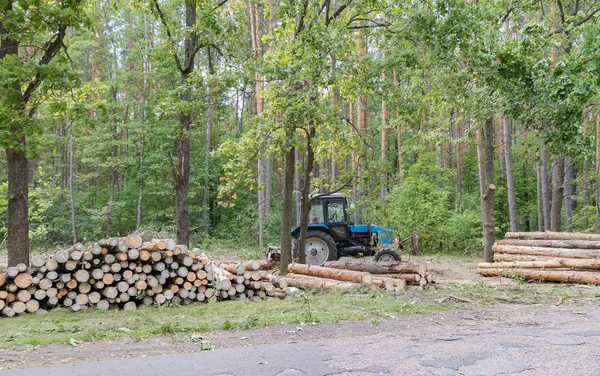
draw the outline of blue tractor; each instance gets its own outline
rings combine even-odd
[[[315,198],[312,202],[309,218],[308,232],[304,250],[306,257],[306,264],[313,265],[322,265],[326,262],[336,260],[343,256],[375,256],[375,261],[401,261],[400,255],[393,247],[394,239],[390,230],[371,224],[355,224],[350,221],[347,211],[348,201],[343,194],[338,193]],[[296,226],[291,233],[295,241],[293,259],[298,260],[298,240],[300,232],[300,226]]]

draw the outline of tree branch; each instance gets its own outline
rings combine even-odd
[[[572,23],[573,28],[574,27],[578,27],[591,20],[596,14],[600,12],[600,8],[597,8],[589,13],[587,16],[578,22]],[[548,36],[552,36],[554,35],[563,33],[565,31],[564,27],[562,27],[552,32],[549,33]],[[570,22],[566,20],[565,24],[570,24]]]
[[[175,60],[177,68],[181,72],[185,71],[184,70],[181,64],[181,62],[177,54],[177,50],[176,46],[174,42],[173,36],[168,24],[166,18],[159,5],[157,0],[153,0],[153,4],[156,11],[159,16],[159,20],[165,29],[170,43],[173,50],[173,56]]]

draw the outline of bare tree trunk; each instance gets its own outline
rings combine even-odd
[[[74,202],[73,181],[74,150],[73,139],[70,122],[67,119],[66,126],[68,131],[69,143],[69,190],[70,198],[71,218],[72,236],[73,240],[73,244],[77,243],[76,225],[75,218],[75,206]]]
[[[504,141],[505,143],[504,128],[504,123],[503,118],[500,117],[493,120],[497,120],[497,125],[495,129],[497,129],[497,140],[496,144],[498,145],[498,150],[499,172],[501,178],[505,173],[505,166],[504,164],[505,160]]]
[[[573,224],[572,220],[573,212],[573,206],[574,202],[573,198],[575,191],[573,183],[575,173],[574,164],[571,158],[567,157],[565,158],[564,173],[564,182],[565,190],[564,188],[565,210],[565,220],[566,224],[567,232],[573,232]]]
[[[292,261],[292,240],[290,231],[292,226],[292,207],[293,199],[294,177],[296,170],[295,166],[297,158],[297,152],[290,142],[289,149],[287,152],[285,159],[284,178],[284,183],[282,203],[281,245],[281,254],[280,275],[287,275],[287,267]],[[290,140],[293,138],[293,130],[289,130],[287,133],[287,139]],[[299,252],[300,254],[304,252]]]
[[[561,224],[562,214],[562,205],[564,189],[564,181],[565,159],[563,156],[553,167],[552,175],[553,183],[553,188],[551,212],[551,227],[552,231],[560,232],[562,228],[562,222]]]
[[[11,124],[10,129],[11,136],[16,142],[17,147],[9,147],[5,149],[7,161],[8,189],[7,227],[8,233],[7,241],[8,255],[8,267],[22,263],[29,264],[29,233],[28,210],[28,195],[29,191],[28,162],[26,155],[26,141],[21,124]],[[19,42],[14,39],[14,34],[7,31],[0,21],[0,61],[8,56],[18,60],[18,54]],[[14,101],[23,107],[15,109],[23,112],[25,104],[21,94],[20,84],[15,81],[9,93],[19,97]],[[12,0],[3,3],[2,14],[5,15],[13,12]]]
[[[176,200],[175,210],[176,224],[176,238],[178,244],[189,245],[189,219],[188,196],[190,169],[190,145],[191,115],[187,111],[179,115],[180,128],[176,143],[177,156],[176,169],[173,174],[174,175]],[[180,100],[187,102],[191,102],[191,96],[187,91],[180,96]],[[181,73],[181,84],[185,85],[189,76],[187,73]]]
[[[494,126],[492,118],[486,119],[485,128],[485,160],[485,183],[482,200],[484,205],[483,216],[484,248],[484,258],[485,262],[491,262],[493,259],[493,253],[492,248],[495,236],[494,213],[494,195],[495,191],[494,178]]]
[[[462,212],[463,190],[463,181],[464,147],[464,140],[465,120],[465,116],[464,111],[461,115],[461,121],[458,127],[458,140],[459,138],[457,149],[457,188],[458,198],[456,207],[459,212]]]
[[[357,127],[361,133],[361,137],[366,137],[367,131],[367,93],[361,93],[358,98],[357,115]],[[357,188],[355,203],[355,216],[356,222],[362,220],[362,206],[360,203],[364,189],[362,185],[357,185],[356,190]],[[367,37],[363,32],[360,37],[359,59],[366,59],[368,52]],[[359,182],[362,182],[363,172],[364,167],[360,162],[357,167],[358,170]]]
[[[312,140],[315,134],[315,130],[314,126],[310,126],[309,133],[306,137],[307,153],[301,192],[302,196],[301,205],[301,209],[300,232],[298,240],[298,262],[302,264],[306,262],[304,250],[308,231],[308,226],[311,203],[309,196],[311,181],[311,174],[313,169],[314,159],[314,152],[312,144]]]
[[[212,89],[210,81],[214,75],[214,65],[212,52],[210,46],[207,47],[208,67],[208,71],[211,78],[208,81],[208,88],[207,86],[208,98],[207,114],[205,135],[204,172],[204,191],[202,201],[202,210],[203,226],[209,227],[208,203],[209,193],[209,168],[210,158],[211,138],[214,115],[214,102],[212,96]]]
[[[589,185],[588,176],[588,165],[587,160],[584,159],[582,169],[582,191],[583,205],[582,209],[583,213],[583,221],[584,231],[588,231],[589,223],[588,216],[589,194],[589,190],[588,183]],[[582,124],[582,131],[585,137],[587,135],[588,127],[588,115],[585,111]]]
[[[596,232],[600,232],[600,114],[596,116],[596,165],[595,171],[596,191]]]
[[[512,132],[510,119],[504,116],[503,120],[504,154],[506,170],[507,188],[509,209],[510,227],[510,232],[518,232],[518,220],[516,202],[514,179],[512,159],[511,144]]]
[[[538,231],[544,231],[545,227],[544,222],[543,199],[542,176],[542,168],[541,166],[542,162],[539,157],[536,166],[536,170],[537,192],[537,204],[538,226]]]
[[[544,145],[542,141],[542,149],[540,153],[542,161],[541,170],[542,199],[544,230],[549,231],[551,227],[550,214],[551,209],[550,204],[550,184],[548,178],[549,157],[547,153],[544,149]]]
[[[264,219],[266,211],[265,206],[265,156],[262,148],[258,156],[257,168],[258,198],[259,243],[259,247],[264,247]],[[249,1],[250,23],[252,47],[257,57],[260,58],[261,54],[260,27],[259,22],[258,5]],[[256,111],[255,113],[259,119],[259,123],[263,111],[262,88],[262,78],[257,70],[254,75],[254,97]]]
[[[112,217],[114,206],[114,193],[117,176],[116,166],[111,168],[111,177],[109,185],[109,197],[107,214],[106,227],[106,236],[107,238],[111,236],[112,224]],[[116,144],[113,148],[113,163],[117,163],[116,162],[118,155],[118,147]],[[117,128],[116,125],[113,129],[113,141],[117,141]],[[114,101],[117,96],[116,88],[113,88]]]
[[[301,187],[301,178],[300,174],[301,170],[301,167],[295,167],[295,183],[296,193],[295,197],[296,219],[296,223],[300,225],[301,215],[301,195],[300,191]],[[300,159],[299,150],[296,148],[294,148],[295,158],[295,165],[300,163]]]

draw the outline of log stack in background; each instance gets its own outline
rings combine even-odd
[[[477,273],[486,276],[519,276],[527,280],[541,280],[545,281],[588,284],[600,285],[600,234],[590,233],[531,232],[530,233],[510,232],[505,235],[506,239],[496,242],[493,247],[495,263],[479,263]]]
[[[67,307],[74,311],[86,308],[134,310],[141,305],[186,304],[196,301],[205,301],[215,296],[218,300],[251,298],[253,300],[271,297],[282,297],[286,294],[278,284],[268,281],[272,277],[262,270],[253,270],[246,279],[246,271],[240,276],[223,270],[212,263],[204,253],[196,249],[190,251],[186,246],[178,245],[172,240],[154,240],[144,243],[139,235],[131,235],[124,238],[103,239],[85,249],[80,242],[67,250],[58,251],[48,256],[40,255],[33,257],[31,268],[24,264],[7,268],[5,273],[0,273],[0,313],[4,316],[12,316],[24,313],[42,312],[58,306]]]

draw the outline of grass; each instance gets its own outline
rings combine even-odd
[[[158,335],[171,335],[176,342],[179,334],[224,329],[229,330],[278,325],[286,323],[306,323],[335,322],[345,320],[357,320],[369,318],[383,318],[393,315],[403,315],[438,312],[452,308],[451,304],[441,304],[430,301],[417,302],[409,296],[394,296],[389,294],[352,292],[346,293],[334,291],[316,290],[305,294],[301,297],[259,302],[237,301],[216,302],[172,307],[146,307],[134,312],[89,310],[75,313],[58,308],[43,315],[27,315],[11,318],[2,318],[2,331],[0,331],[0,349],[61,343],[131,338],[138,340]]]

